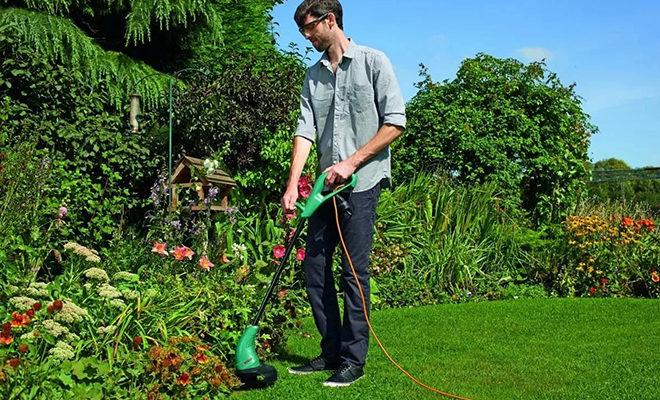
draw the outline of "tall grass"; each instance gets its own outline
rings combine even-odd
[[[397,272],[418,278],[421,282],[451,292],[470,290],[481,279],[498,279],[517,270],[519,266],[530,261],[528,255],[521,248],[516,239],[517,231],[524,229],[499,208],[499,200],[496,187],[491,184],[476,186],[458,186],[433,176],[420,174],[407,184],[383,194],[379,206],[376,242],[386,254],[388,246],[398,246],[404,248],[406,253],[405,259],[397,267]],[[393,268],[385,268],[391,272]]]

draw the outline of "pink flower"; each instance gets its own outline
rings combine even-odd
[[[275,245],[273,249],[273,254],[276,259],[280,259],[281,258],[285,255],[285,251],[286,251],[285,247],[281,245]]]
[[[167,256],[168,254],[167,249],[166,251],[167,245],[168,244],[161,242],[155,242],[153,246],[151,251],[159,254]]]
[[[305,176],[303,176],[299,179],[298,184],[298,192],[299,196],[306,199],[310,196],[312,187],[311,186],[309,177]]]
[[[304,261],[305,257],[305,249],[303,248],[299,248],[296,253],[296,259],[299,261]]]
[[[199,260],[198,264],[201,269],[208,271],[213,267],[214,267],[214,265],[209,259],[206,255],[203,255]]]
[[[66,207],[62,206],[59,209],[58,214],[58,218],[60,219],[64,218],[67,214],[68,213],[68,209]]]
[[[284,217],[285,215],[286,220],[288,220],[288,221],[296,217],[296,210],[293,210],[285,212]]]
[[[192,258],[195,253],[189,248],[185,246],[178,246],[171,252],[174,257],[177,261],[181,261],[185,258],[188,258],[188,260],[192,260]]]

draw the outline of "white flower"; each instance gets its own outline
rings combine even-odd
[[[98,281],[107,282],[110,280],[106,271],[102,269],[94,267],[93,267],[84,271],[84,275],[89,279],[98,280]]]
[[[112,299],[110,302],[111,305],[116,308],[120,309],[124,309],[126,306],[126,305],[122,299]]]
[[[49,350],[49,353],[53,359],[61,361],[69,360],[75,357],[75,354],[73,350],[73,347],[63,341],[58,341],[54,347]]]
[[[114,281],[115,280],[121,280],[129,282],[139,282],[139,276],[136,274],[125,271],[121,271],[117,273],[113,276]]]
[[[55,314],[55,320],[70,323],[80,322],[81,321],[88,316],[88,312],[84,309],[80,307],[69,301],[64,301],[63,306],[61,311]]]
[[[13,297],[9,299],[9,303],[16,309],[21,312],[27,311],[32,308],[32,307],[37,301],[31,298],[23,296],[16,296],[18,297]]]
[[[97,329],[97,333],[100,335],[107,334],[112,334],[115,332],[116,328],[116,326],[112,325],[105,327],[102,326]]]
[[[49,294],[47,288],[48,284],[41,282],[32,282],[26,290],[25,293],[31,296],[33,296],[39,298],[48,298]]]
[[[122,294],[125,299],[129,300],[133,300],[137,299],[140,295],[141,294],[137,291],[125,288],[124,289],[120,289]]]
[[[65,250],[70,250],[79,255],[83,257],[88,261],[95,263],[100,263],[100,258],[97,251],[86,247],[74,242],[69,242],[64,245]]]
[[[97,290],[98,294],[102,297],[110,299],[114,299],[122,297],[122,295],[120,291],[116,288],[115,287],[108,284],[102,284]]]
[[[41,324],[46,331],[51,335],[55,337],[59,337],[63,335],[69,334],[68,328],[64,326],[53,320],[44,320]]]

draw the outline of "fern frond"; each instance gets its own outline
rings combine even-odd
[[[187,28],[189,21],[196,22],[198,18],[203,18],[206,25],[213,28],[209,30],[212,42],[222,43],[222,19],[216,8],[217,1],[211,0],[130,0],[130,11],[127,17],[127,26],[125,34],[126,45],[131,43],[136,44],[149,42],[151,33],[150,28],[151,22],[157,22],[160,30],[170,30],[172,24],[180,25]]]
[[[145,100],[145,105],[152,106],[165,104],[165,93],[170,77],[155,70],[143,62],[136,61],[121,53],[104,50],[70,21],[63,17],[49,15],[40,12],[14,8],[0,8],[0,26],[3,26],[6,34],[16,38],[20,46],[25,46],[52,62],[58,62],[68,67],[78,69],[93,87],[100,88],[102,84],[106,85],[111,103],[118,108],[125,104],[128,91],[138,89]],[[141,83],[139,88],[134,87],[136,83]]]

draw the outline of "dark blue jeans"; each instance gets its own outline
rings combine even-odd
[[[368,347],[369,331],[364,315],[361,298],[349,265],[343,253],[341,278],[344,295],[343,322],[340,318],[337,295],[332,269],[332,256],[339,242],[334,207],[331,200],[323,204],[309,219],[305,261],[303,265],[308,295],[316,325],[321,335],[321,354],[326,360],[347,362],[361,367],[365,364]],[[381,185],[377,184],[373,189],[344,196],[350,205],[351,214],[340,211],[340,227],[365,296],[368,311],[370,293],[369,276],[369,255],[371,250],[374,224]]]

